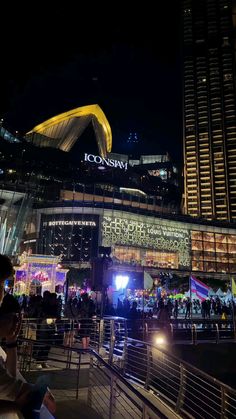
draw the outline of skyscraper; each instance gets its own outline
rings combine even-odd
[[[235,83],[235,41],[236,13],[235,0],[183,0],[184,58],[183,80],[184,96],[183,136],[184,150],[184,212],[192,216],[203,217],[210,219],[236,221],[236,106]]]

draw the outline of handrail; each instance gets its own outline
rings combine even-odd
[[[114,319],[104,319],[104,327],[96,329],[96,334],[92,344],[94,348],[86,351],[93,354],[102,367],[105,363],[110,373],[114,369],[117,375],[125,380],[131,380],[145,389],[153,391],[159,395],[158,400],[162,403],[166,404],[167,408],[191,417],[191,410],[194,411],[200,399],[202,411],[206,402],[204,398],[201,400],[201,394],[204,394],[207,400],[211,403],[211,395],[214,388],[216,400],[214,399],[211,406],[212,414],[214,413],[214,402],[219,409],[222,398],[218,394],[225,395],[228,408],[236,412],[236,407],[232,401],[236,399],[236,389],[233,388],[187,362],[170,353],[162,347],[158,347],[148,342],[141,340],[127,337],[126,322]],[[81,349],[74,347],[70,348],[60,345],[57,340],[51,345],[49,339],[49,343],[52,348],[63,348],[68,351],[67,364],[70,368],[74,363],[69,355],[73,351],[79,354],[80,358]],[[109,355],[109,367],[97,351],[97,342],[101,342],[99,349],[103,347]],[[35,340],[22,338],[23,342],[28,341],[34,344]],[[48,359],[57,361],[57,359],[53,359],[55,354],[51,353]],[[41,342],[42,344],[47,342],[47,338]],[[109,374],[104,371],[109,379]],[[156,376],[156,371],[160,372]],[[94,365],[96,368],[96,361]]]
[[[226,388],[229,390],[236,396],[236,389],[235,389],[231,387],[219,380],[213,377],[207,373],[201,370],[187,362],[170,353],[162,348],[160,349],[149,343],[134,339],[128,338],[128,341],[136,342],[141,344],[145,344],[145,346],[147,346],[151,347],[156,350],[158,350],[166,356],[177,362],[182,364],[183,366],[187,367],[193,371],[196,372],[196,375],[200,375],[205,378],[211,381],[215,384],[217,384],[222,387]]]
[[[146,404],[149,409],[153,410],[155,414],[158,414],[160,418],[166,418],[166,417],[156,406],[152,404],[152,402],[148,399],[141,393],[127,380],[111,365],[107,363],[104,360],[95,350],[91,349],[90,348],[90,353],[91,353],[97,357],[95,358],[99,359],[99,362],[104,366],[113,374],[130,390],[144,403]]]
[[[142,341],[140,340],[127,337],[127,341],[130,342],[135,342],[143,344],[150,347],[150,348],[157,349],[164,354],[174,361],[179,363],[180,362],[187,367],[196,372],[196,376],[200,374],[204,377],[222,386],[224,386],[232,391],[232,389],[234,393],[236,396],[236,390],[233,389],[217,379],[212,377],[212,376],[185,361],[181,359],[162,348],[161,349],[156,347],[151,343]],[[25,321],[26,319],[26,322],[38,321],[41,319],[35,318],[27,318],[23,320]],[[112,317],[111,315],[110,320],[114,319],[116,321],[122,320],[122,321],[126,319],[119,317]],[[113,339],[112,344],[114,350],[114,330],[112,336]],[[216,327],[216,334],[219,333],[219,329],[217,329],[217,323],[214,323]],[[96,318],[93,320],[97,321],[101,321],[100,319]],[[113,349],[110,353],[110,359],[112,356]],[[71,319],[62,318],[62,320],[69,320]],[[108,318],[103,319],[108,321]],[[35,343],[34,339],[31,341]],[[52,346],[56,347],[56,344]],[[73,348],[74,351],[77,348]],[[26,337],[22,339],[26,339]],[[225,321],[222,322],[225,323]],[[195,319],[194,322],[195,324]],[[101,335],[100,338],[101,340]]]
[[[61,345],[53,345],[54,348],[58,348],[63,349],[70,352],[75,352],[80,355],[85,352],[91,354],[96,357],[100,364],[101,364],[111,373],[116,376],[116,378],[130,390],[142,403],[146,405],[148,409],[152,410],[152,412],[159,416],[157,418],[165,419],[168,417],[162,413],[153,403],[140,392],[126,379],[119,373],[115,367],[107,363],[94,349],[90,348],[85,350],[81,348],[73,348]],[[34,340],[26,338],[22,338],[21,341],[24,342],[34,343]],[[63,363],[64,361],[49,357],[49,360],[51,360]],[[72,366],[79,364],[71,361]],[[164,406],[168,409],[174,412],[169,406]],[[129,398],[128,392],[125,396]]]

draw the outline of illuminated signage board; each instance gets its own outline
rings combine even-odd
[[[173,224],[151,223],[149,220],[140,222],[140,221],[133,219],[134,220],[118,217],[110,217],[104,216],[102,223],[102,242],[104,246],[120,245],[127,246],[132,246],[142,248],[172,252],[176,252],[178,254],[179,266],[185,268],[190,266],[191,259],[190,258],[190,232],[186,228],[182,228]]]
[[[91,221],[73,220],[58,220],[56,221],[52,221],[44,222],[43,225],[54,226],[83,226],[96,227],[96,223],[95,221]]]
[[[97,255],[98,238],[99,216],[92,214],[69,213],[42,214],[39,238],[37,242],[38,248],[38,253],[50,255],[55,257],[59,257],[63,260],[79,261],[84,262],[88,262]]]
[[[85,155],[84,160],[91,163],[96,163],[94,164],[100,165],[104,167],[109,167],[118,168],[126,170],[128,169],[128,162],[124,162],[119,160],[108,158],[103,158],[100,156],[96,156],[92,154],[89,154],[85,153]]]

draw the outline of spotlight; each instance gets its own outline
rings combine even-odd
[[[116,275],[115,280],[116,288],[117,290],[126,288],[128,284],[129,280],[129,277],[127,276],[120,275]]]
[[[158,346],[163,347],[167,345],[167,339],[165,335],[163,334],[159,334],[155,336],[154,339],[156,346]]]
[[[55,323],[55,319],[51,318],[47,318],[46,321],[47,325],[53,325],[51,324]]]

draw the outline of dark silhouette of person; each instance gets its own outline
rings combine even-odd
[[[82,340],[82,345],[83,349],[87,349],[89,348],[90,338],[92,330],[92,324],[93,326],[92,318],[95,313],[95,306],[93,300],[89,297],[87,293],[83,293],[81,297],[81,301],[79,309],[80,314],[81,318],[80,323],[80,332]]]
[[[137,303],[138,302],[134,301],[130,310],[129,309],[128,317],[130,321],[130,335],[133,339],[137,339],[139,338],[138,333],[139,327],[138,326],[139,313],[137,309]]]
[[[174,312],[173,310],[174,318],[177,319],[178,317],[178,300],[176,299],[174,303]]]
[[[191,312],[191,302],[189,298],[186,303],[186,308],[185,319],[190,318]]]

